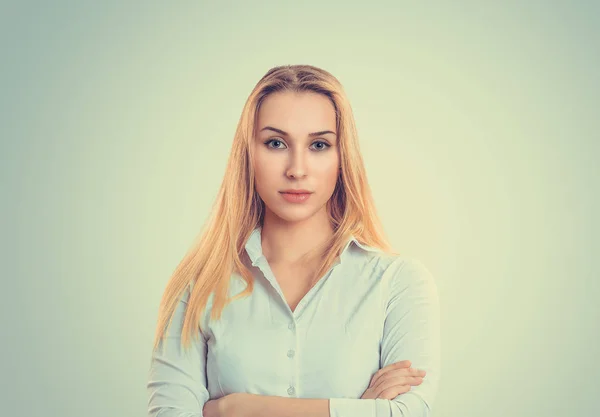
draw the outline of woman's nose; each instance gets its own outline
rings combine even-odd
[[[292,156],[287,172],[288,176],[298,177],[302,177],[306,175],[306,169],[307,165],[306,160],[306,156],[301,152],[295,152]]]

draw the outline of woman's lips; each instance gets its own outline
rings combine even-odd
[[[284,193],[282,192],[281,194],[286,201],[294,203],[301,203],[306,201],[310,197],[311,193]]]

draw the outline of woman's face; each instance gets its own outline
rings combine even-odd
[[[333,193],[339,173],[340,160],[336,128],[336,120],[334,106],[326,96],[311,92],[278,92],[270,95],[263,101],[259,111],[254,142],[254,158],[256,190],[266,206],[265,217],[273,214],[283,220],[293,222],[304,220],[322,210],[325,215],[326,204]],[[286,189],[304,189],[311,192],[308,199],[300,203],[288,202],[282,193]],[[311,137],[310,133],[321,132]]]

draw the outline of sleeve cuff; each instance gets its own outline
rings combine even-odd
[[[394,417],[398,416],[425,417],[429,417],[431,413],[429,406],[424,402],[418,394],[410,392],[397,396],[394,400],[380,399],[331,398],[329,401],[329,407],[330,417]]]
[[[330,417],[374,417],[377,415],[376,404],[376,400],[374,399],[335,398],[331,398],[329,401],[329,407]]]

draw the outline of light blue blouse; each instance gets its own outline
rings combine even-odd
[[[234,392],[298,398],[329,398],[330,417],[377,417],[388,416],[421,417],[430,416],[438,388],[440,376],[440,315],[438,290],[431,273],[419,260],[386,254],[379,249],[363,245],[352,236],[333,266],[310,290],[292,313],[262,251],[260,226],[252,233],[245,246],[252,263],[250,268],[255,278],[255,286],[251,296],[234,301],[225,307],[221,320],[208,322],[214,296],[210,297],[202,318],[202,331],[189,353],[179,348],[184,313],[192,284],[187,287],[177,307],[173,321],[166,338],[152,354],[148,384],[148,415],[152,417],[201,417],[204,403]],[[360,399],[375,372],[386,365],[409,359],[413,367],[427,371],[423,382],[391,400],[383,399]],[[245,283],[239,274],[232,274],[230,295],[236,295],[244,289]]]

